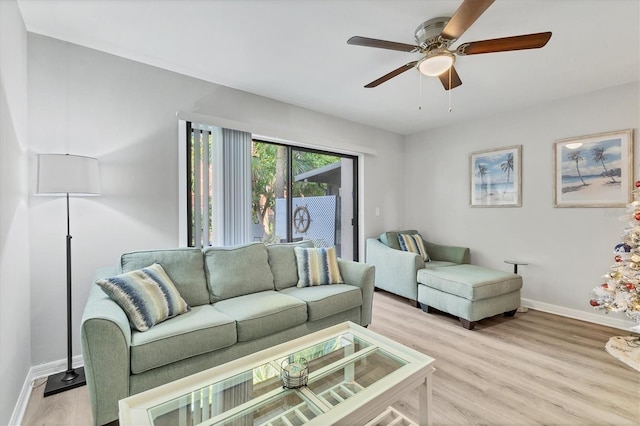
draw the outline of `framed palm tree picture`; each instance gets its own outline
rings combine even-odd
[[[475,207],[521,207],[521,157],[522,145],[502,148],[482,151],[472,153],[469,158],[470,180],[470,206]]]
[[[624,130],[559,140],[554,143],[553,151],[554,161],[554,207],[623,207],[632,201],[633,179],[633,129]]]

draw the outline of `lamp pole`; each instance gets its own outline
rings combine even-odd
[[[69,193],[66,193],[67,232],[66,239],[66,264],[67,284],[66,288],[67,296],[67,368],[65,372],[49,376],[44,392],[44,397],[46,397],[78,387],[85,385],[86,383],[84,368],[74,369],[72,365],[72,275],[71,260],[71,241],[72,237],[70,233],[70,220]]]
[[[67,258],[66,261],[67,283],[67,369],[64,376],[62,377],[62,381],[66,382],[70,382],[78,377],[78,373],[75,372],[72,366],[72,312],[70,308],[72,305],[72,284],[71,261],[71,241],[72,237],[70,233],[69,192],[66,196],[67,224],[66,247],[66,254]]]

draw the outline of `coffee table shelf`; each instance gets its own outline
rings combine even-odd
[[[417,388],[419,392],[419,425],[430,425],[431,379],[434,359],[351,322],[347,322],[308,335],[121,400],[119,404],[121,425],[185,426],[198,425],[290,425],[363,424],[379,418],[375,425],[390,424],[413,424],[390,406],[409,390]],[[291,360],[304,357],[309,363],[308,385],[297,389],[284,389],[280,380],[280,367],[283,360]]]
[[[370,422],[364,426],[417,426],[417,424],[409,419],[401,413],[392,407],[388,407],[386,410]]]

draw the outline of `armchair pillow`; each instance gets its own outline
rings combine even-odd
[[[151,266],[108,278],[96,280],[96,284],[125,311],[132,327],[141,332],[147,331],[156,324],[183,313],[187,312],[190,308],[181,296],[173,283],[160,264],[155,263]]]
[[[418,230],[402,230],[400,231],[389,231],[381,234],[379,238],[381,242],[389,247],[393,248],[397,250],[401,250],[398,239],[398,234],[418,234]]]
[[[419,234],[398,234],[397,238],[398,238],[399,245],[401,250],[410,252],[415,253],[421,256],[427,263],[430,259],[423,242],[422,236]]]
[[[344,283],[339,269],[335,247],[325,248],[308,248],[294,247],[298,272],[298,280],[297,287],[306,287],[319,285],[338,284]]]

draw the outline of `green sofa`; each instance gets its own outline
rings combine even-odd
[[[105,424],[118,419],[118,401],[123,398],[344,321],[352,321],[367,327],[371,320],[374,274],[374,266],[338,259],[340,272],[345,283],[301,288],[296,287],[298,278],[294,247],[310,247],[312,242],[304,241],[299,243],[267,245],[256,243],[236,247],[198,249],[192,248],[144,251],[122,254],[118,267],[102,268],[95,274],[97,279],[146,267],[156,262],[161,264],[191,309],[186,313],[157,324],[144,333],[132,330],[125,312],[96,285],[92,285],[81,323],[82,347],[87,384],[95,425]]]
[[[388,291],[406,298],[427,312],[432,308],[458,317],[462,326],[471,330],[479,320],[499,314],[513,316],[521,304],[520,291],[523,279],[517,274],[470,264],[470,248],[440,245],[423,240],[430,261],[426,262],[417,254],[401,250],[397,234],[418,234],[416,230],[385,232],[378,239],[372,238],[367,239],[366,262],[375,266],[375,287]]]

